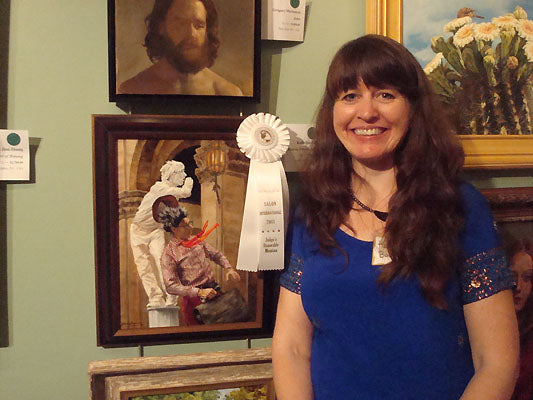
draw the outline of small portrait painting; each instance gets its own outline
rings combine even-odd
[[[219,0],[109,0],[110,38],[110,76],[110,95],[112,99],[128,98],[128,96],[165,95],[226,96],[244,98],[252,98],[258,94],[256,63],[258,55],[256,17],[258,0],[235,0],[230,2]]]

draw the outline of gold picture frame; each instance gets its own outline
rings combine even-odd
[[[533,137],[519,137],[494,135],[488,136],[460,135],[461,140],[465,154],[465,168],[475,169],[528,168],[533,168]],[[366,33],[380,34],[395,39],[401,43],[403,38],[403,0],[366,0]]]

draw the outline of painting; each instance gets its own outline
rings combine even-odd
[[[240,387],[225,388],[215,387],[209,390],[189,391],[174,392],[174,389],[170,392],[161,394],[151,394],[139,396],[135,395],[131,396],[127,394],[125,398],[129,400],[239,400],[243,399],[264,400],[274,399],[271,385],[265,384],[240,386]]]
[[[253,273],[235,270],[249,166],[249,161],[238,148],[234,135],[243,117],[102,116],[93,116],[97,302],[98,320],[98,345],[106,346],[230,339],[268,336],[272,330],[275,291],[272,273]]]
[[[186,99],[196,95],[208,99],[218,99],[241,101],[260,101],[260,0],[237,0],[229,2],[221,0],[108,0],[109,85],[110,101],[123,101],[162,98]]]
[[[514,276],[516,285],[513,291],[515,309],[519,325],[520,335],[520,371],[513,397],[519,399],[532,398],[533,394],[533,296],[532,288],[533,276],[533,187],[488,189],[482,191],[491,206],[502,242],[507,254],[510,269]]]
[[[201,400],[239,400],[244,399],[271,400],[275,398],[274,394],[270,348],[256,348],[252,349],[231,350],[209,353],[197,353],[180,355],[93,361],[89,364],[90,400]]]
[[[466,155],[465,166],[472,168],[532,168],[533,162],[533,135],[531,122],[533,115],[533,27],[531,2],[524,0],[489,2],[478,0],[467,2],[461,0],[428,2],[421,0],[366,0],[367,32],[383,34],[402,42],[417,57],[429,78],[459,135]]]

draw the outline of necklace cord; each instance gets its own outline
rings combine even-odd
[[[386,212],[375,210],[369,207],[360,201],[355,195],[352,190],[351,195],[351,196],[354,202],[355,202],[362,208],[367,211],[372,213],[380,220],[384,222],[385,222],[388,216],[388,212]]]

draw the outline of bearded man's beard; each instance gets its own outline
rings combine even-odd
[[[208,42],[204,43],[200,48],[199,55],[192,59],[187,59],[184,57],[182,48],[185,46],[182,42],[176,46],[166,37],[164,37],[164,56],[171,65],[179,72],[187,74],[194,74],[200,71],[210,65]]]

